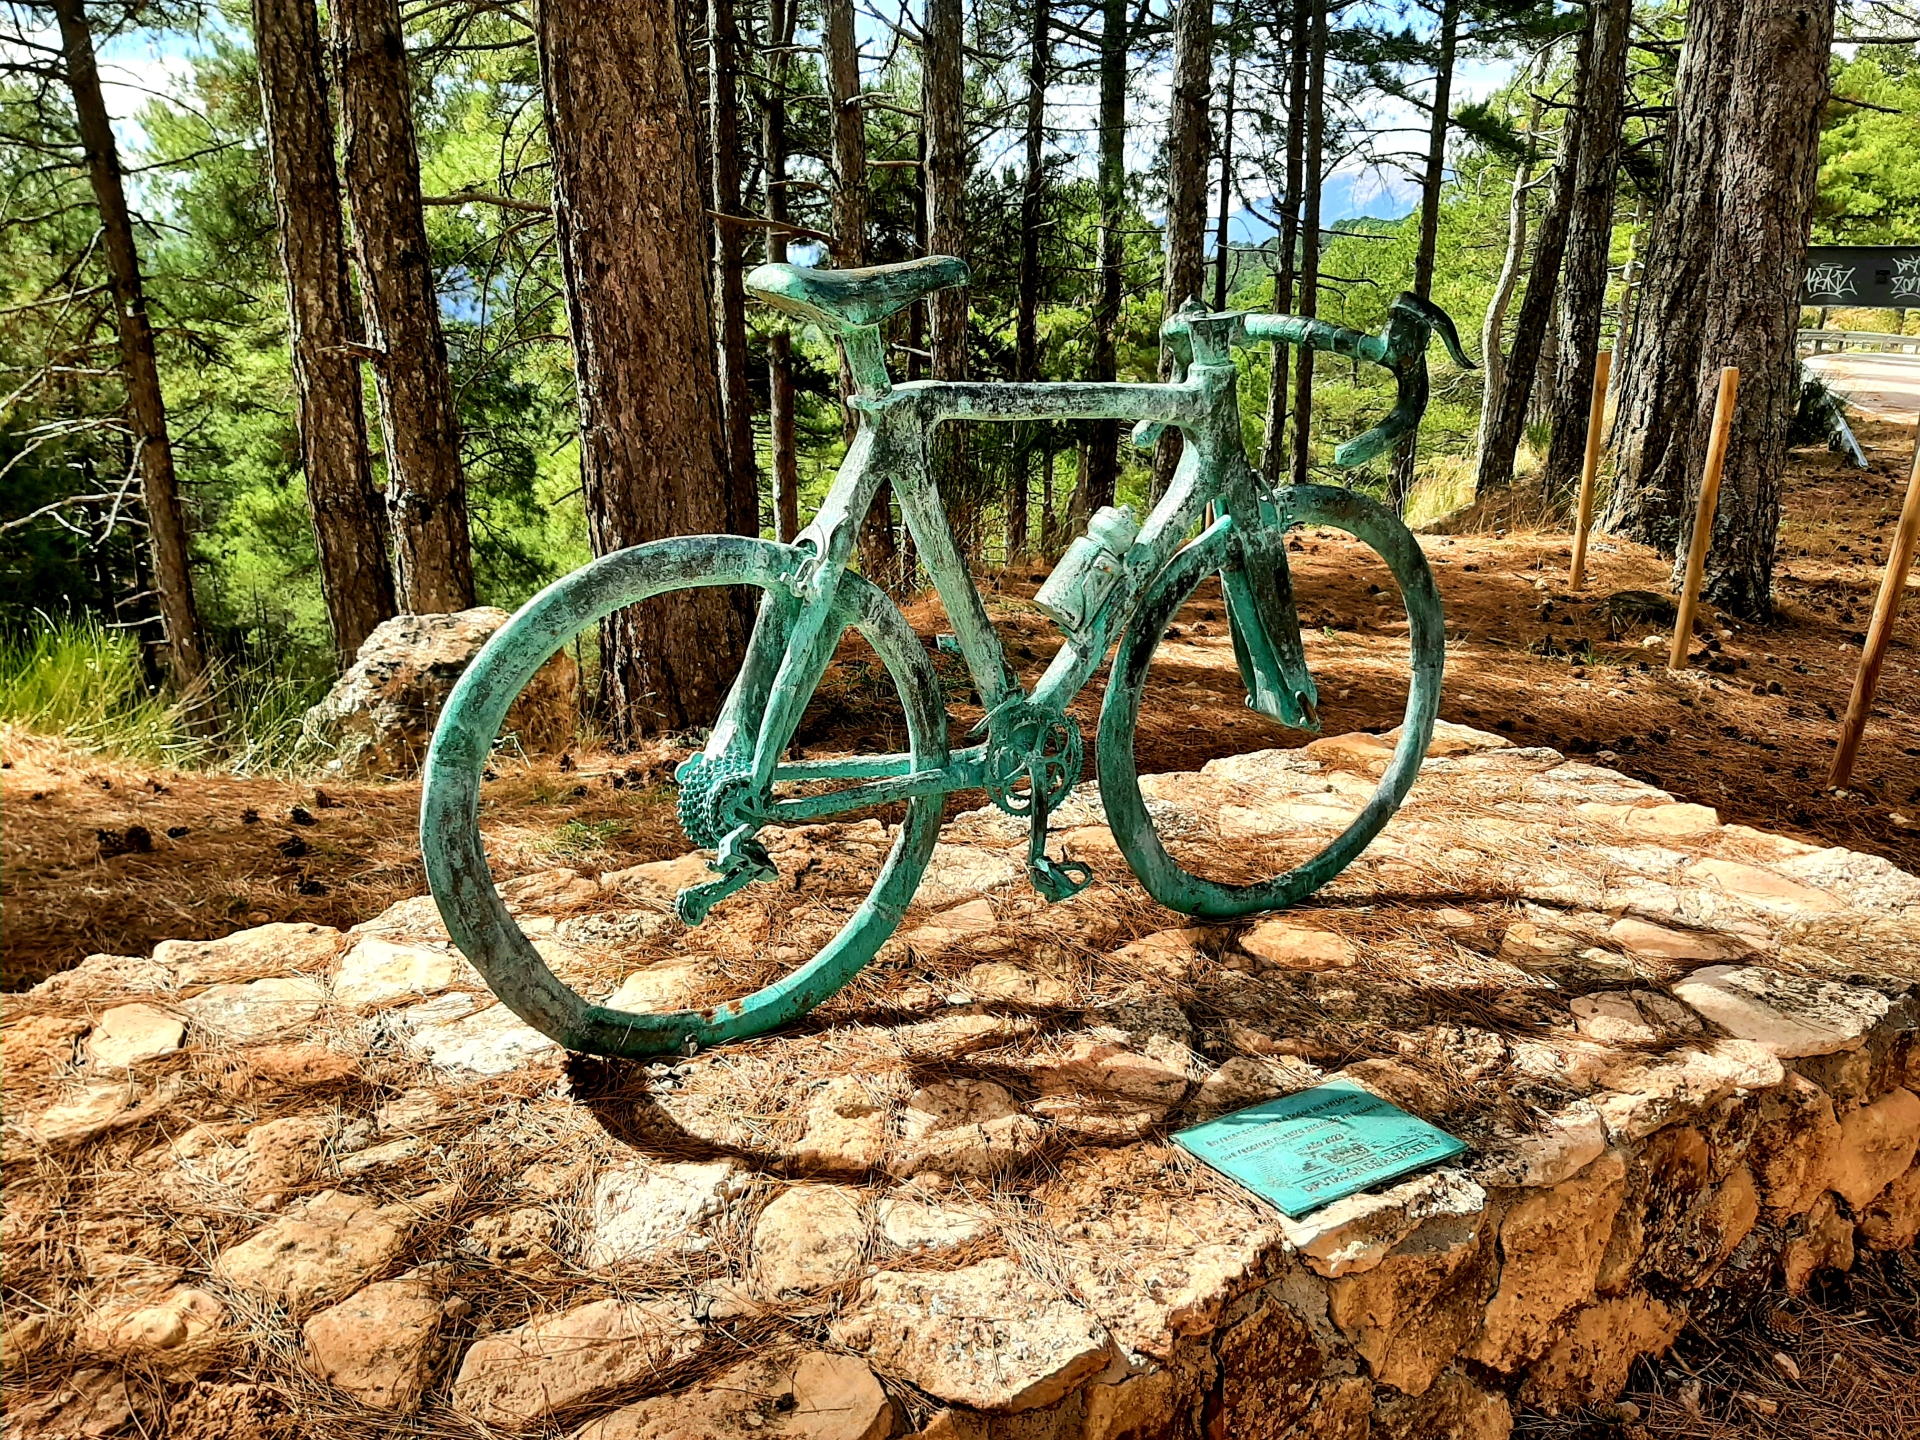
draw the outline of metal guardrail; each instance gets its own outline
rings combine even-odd
[[[1803,329],[1798,332],[1798,344],[1803,349],[1810,349],[1814,353],[1840,352],[1850,348],[1920,353],[1920,335],[1900,335],[1878,332]]]

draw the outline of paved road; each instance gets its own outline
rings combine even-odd
[[[1804,362],[1823,377],[1834,390],[1844,395],[1858,412],[1880,419],[1912,423],[1920,409],[1920,356],[1882,352],[1856,351],[1807,356]]]

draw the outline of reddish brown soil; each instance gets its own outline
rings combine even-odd
[[[1910,602],[1899,627],[1851,790],[1834,795],[1824,783],[1913,450],[1910,430],[1885,424],[1862,429],[1875,468],[1863,475],[1818,449],[1798,453],[1788,487],[1777,617],[1764,627],[1727,626],[1709,671],[1666,672],[1663,650],[1638,643],[1669,628],[1647,619],[1609,629],[1601,604],[1615,591],[1666,591],[1670,565],[1642,548],[1601,539],[1583,592],[1567,594],[1568,537],[1562,530],[1517,528],[1431,537],[1425,542],[1444,596],[1450,639],[1442,716],[1604,762],[1745,824],[1883,855],[1920,872],[1920,604]],[[349,925],[424,887],[416,842],[417,784],[353,786],[306,782],[147,771],[13,733],[4,742],[4,986],[14,989],[97,951],[145,953],[162,938],[210,937],[274,919]],[[488,834],[503,872],[567,863],[591,872],[682,853],[666,776],[680,751],[666,744],[643,756],[585,755],[503,771],[487,788]],[[1384,566],[1331,532],[1303,532],[1290,555],[1328,733],[1394,726],[1405,703],[1405,634]],[[1306,741],[1245,710],[1216,587],[1209,583],[1183,611],[1154,671],[1136,748],[1141,773],[1194,767],[1215,756]],[[801,733],[810,749],[896,748],[900,729],[876,670],[849,645]],[[1023,567],[982,581],[1015,667],[1031,681],[1057,647],[1057,634],[1029,602],[1041,571]],[[958,737],[980,714],[956,661],[941,660]],[[1074,707],[1091,747],[1104,677]],[[908,612],[923,633],[944,628],[937,603],[921,599]],[[145,827],[151,849],[127,848],[130,826]]]

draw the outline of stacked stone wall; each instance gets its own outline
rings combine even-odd
[[[9,1000],[4,1021],[8,1436],[369,1434],[416,1415],[436,1433],[1007,1440],[1505,1437],[1521,1408],[1561,1413],[1616,1398],[1637,1358],[1663,1354],[1681,1333],[1876,1252],[1911,1250],[1920,1227],[1919,882],[1874,859],[1747,832],[1614,773],[1445,726],[1413,804],[1316,906],[1234,926],[1193,926],[1148,904],[1117,865],[1095,794],[1077,792],[1065,815],[1069,850],[1095,864],[1101,884],[1052,909],[1019,889],[1019,826],[982,811],[952,824],[905,932],[852,989],[791,1033],[653,1066],[570,1062],[490,998],[419,899],[346,933],[285,924],[88,963]],[[693,858],[601,876],[555,869],[504,886],[506,898],[556,972],[652,1009],[737,993],[799,954],[798,902],[775,895],[684,935],[664,911],[701,865]],[[1340,1074],[1468,1139],[1467,1158],[1288,1221],[1171,1144],[1174,1128]],[[1344,736],[1299,754],[1246,757],[1147,785],[1167,827],[1236,857],[1356,808],[1383,746]],[[772,837],[791,883],[871,862],[887,841],[874,822]]]

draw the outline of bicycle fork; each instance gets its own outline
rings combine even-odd
[[[1320,728],[1317,688],[1308,668],[1285,550],[1285,537],[1276,506],[1257,489],[1258,483],[1243,462],[1235,468],[1245,473],[1229,479],[1227,504],[1232,525],[1227,561],[1220,573],[1236,660],[1251,708],[1284,725],[1317,733]]]

